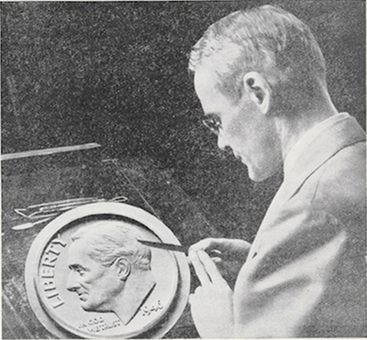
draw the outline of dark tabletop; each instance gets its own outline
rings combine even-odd
[[[30,307],[25,288],[24,272],[26,257],[33,240],[44,225],[39,225],[27,230],[13,230],[12,227],[28,221],[14,212],[14,208],[23,208],[35,204],[79,197],[88,197],[111,198],[122,195],[129,199],[126,203],[140,207],[159,218],[171,229],[182,244],[190,244],[201,238],[213,233],[207,220],[187,194],[171,179],[169,174],[157,168],[152,160],[142,158],[110,159],[102,155],[100,151],[90,151],[43,157],[36,157],[6,161],[2,165],[2,296],[3,338],[9,339],[32,338],[55,338],[39,322]],[[181,318],[166,337],[174,337],[185,338],[198,336],[192,321],[188,307]],[[194,277],[193,285],[197,284]]]

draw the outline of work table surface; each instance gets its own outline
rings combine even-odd
[[[52,334],[45,329],[33,313],[26,294],[24,273],[25,263],[30,246],[44,224],[38,225],[26,230],[13,230],[12,227],[28,221],[14,212],[14,208],[25,208],[30,205],[80,197],[94,197],[111,199],[122,195],[128,198],[127,203],[144,209],[159,218],[171,229],[182,244],[190,244],[211,234],[212,230],[208,222],[197,206],[181,188],[171,179],[169,174],[155,166],[151,159],[129,157],[123,160],[111,159],[95,152],[87,156],[83,153],[38,157],[3,162],[2,169],[2,317],[3,339],[40,338],[55,338]],[[166,337],[192,338],[198,336],[187,307],[180,319]],[[193,285],[197,284],[194,277]]]

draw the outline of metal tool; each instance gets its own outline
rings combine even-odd
[[[68,204],[78,203],[82,203],[86,201],[91,201],[98,200],[98,198],[94,197],[86,197],[82,198],[78,198],[68,199],[57,201],[43,203],[29,206],[28,209],[41,208],[46,207],[63,205]]]
[[[111,199],[91,197],[83,198],[77,198],[58,201],[43,203],[29,206],[26,208],[19,208],[13,209],[17,214],[29,220],[29,222],[18,225],[12,227],[13,230],[26,230],[50,220],[60,214],[66,211],[83,205],[92,203],[113,201],[114,202],[124,202],[128,200],[128,198],[124,196],[117,196]]]
[[[173,251],[178,251],[187,254],[189,247],[187,246],[172,244],[157,242],[149,241],[145,240],[141,240],[139,239],[138,241],[143,244],[151,247],[168,250]]]
[[[19,208],[13,209],[17,214],[21,216],[32,220],[54,216],[60,213],[82,205],[92,203],[112,201],[117,202],[124,202],[128,200],[128,198],[124,196],[117,196],[111,199],[93,197],[81,198],[77,198],[58,201],[43,203],[29,206],[26,208]]]
[[[155,248],[162,249],[170,251],[176,251],[184,253],[186,255],[188,255],[188,253],[190,246],[179,245],[166,243],[156,242],[144,240],[139,239],[138,242],[145,245]],[[222,254],[221,252],[215,249],[208,251],[208,254],[213,260],[215,262],[221,261],[223,259]],[[187,258],[188,264],[192,264],[188,256]]]
[[[29,229],[39,224],[45,223],[46,222],[52,219],[52,217],[49,217],[38,221],[32,222],[28,222],[23,224],[17,225],[12,227],[13,230],[24,230]]]

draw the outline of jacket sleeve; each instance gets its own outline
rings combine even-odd
[[[347,238],[346,232],[341,226],[333,215],[312,206],[306,206],[301,202],[296,202],[281,210],[278,215],[271,223],[260,228],[253,245],[250,255],[239,274],[234,291],[234,305],[235,333],[236,337],[294,337],[300,335],[325,295],[339,262],[342,258]]]

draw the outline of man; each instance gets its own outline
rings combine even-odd
[[[218,147],[223,148],[230,147],[235,155],[248,167],[249,177],[255,181],[263,181],[283,166],[284,180],[269,208],[252,245],[242,240],[218,239],[204,239],[191,247],[190,257],[201,284],[190,298],[192,316],[201,337],[323,337],[366,336],[366,265],[365,261],[366,233],[365,132],[348,113],[338,113],[327,92],[325,62],[322,53],[309,28],[294,16],[284,10],[267,5],[262,7],[233,13],[213,24],[192,49],[189,68],[194,72],[194,85],[205,115],[204,122],[218,137]],[[235,286],[232,291],[209,254],[213,251],[222,252],[223,261],[228,256],[236,256],[243,264],[238,274]]]
[[[67,281],[67,289],[78,294],[81,306],[85,311],[114,312],[125,325],[131,321],[144,301],[155,285],[155,281],[150,267],[151,259],[151,252],[149,248],[138,242],[130,226],[125,223],[117,223],[113,221],[101,221],[91,223],[79,229],[71,238],[72,242],[68,250],[68,266],[70,270]]]

